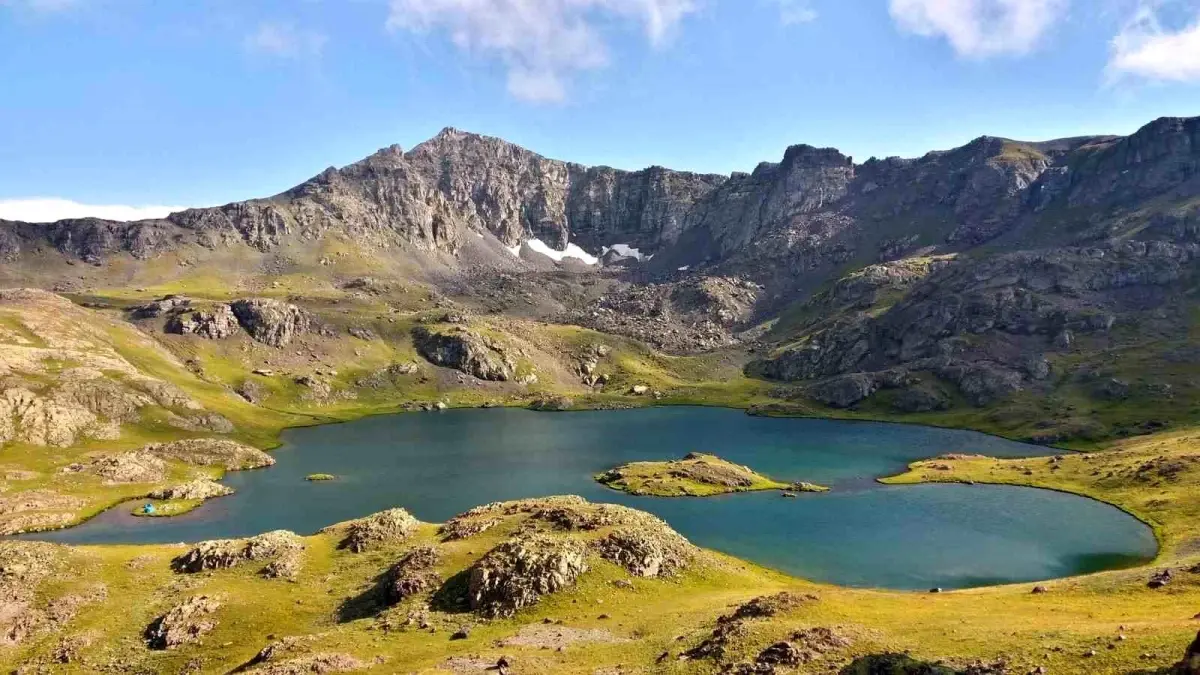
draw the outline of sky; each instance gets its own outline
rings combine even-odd
[[[447,126],[504,138],[550,157],[635,170],[650,165],[717,173],[752,170],[759,161],[777,161],[792,143],[838,148],[861,162],[872,156],[913,156],[957,146],[983,134],[1033,140],[1090,134],[1128,134],[1156,117],[1200,115],[1200,0],[187,0],[0,0],[0,217],[41,220],[88,215],[125,219],[276,194],[332,166],[346,165],[392,143],[408,149]]]

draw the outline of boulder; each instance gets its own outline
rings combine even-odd
[[[441,579],[434,568],[441,558],[436,548],[423,546],[409,552],[398,562],[389,569],[385,582],[385,593],[388,604],[395,604],[409,598],[434,589],[441,583]]]
[[[422,357],[436,365],[455,369],[481,380],[508,381],[516,379],[517,366],[503,345],[460,326],[444,332],[432,331],[423,326],[417,326],[412,332],[415,347]]]
[[[261,384],[251,379],[247,379],[235,388],[235,393],[251,404],[258,405],[265,401],[269,395],[269,391]]]
[[[185,644],[198,642],[202,636],[210,632],[216,627],[217,621],[211,617],[222,605],[217,599],[208,596],[200,595],[191,597],[174,607],[165,614],[155,619],[145,630],[144,636],[149,647],[158,650],[172,649]]]
[[[221,304],[209,311],[199,311],[175,314],[167,322],[165,328],[167,332],[185,335],[194,335],[208,339],[224,339],[234,334],[239,328],[238,321],[229,305]]]
[[[627,526],[619,527],[597,542],[596,547],[603,558],[623,567],[631,574],[642,577],[664,577],[673,576],[688,566],[696,553],[696,549],[689,541],[662,522],[651,526]]]
[[[587,571],[586,551],[581,543],[568,539],[558,539],[544,535],[534,534],[502,542],[487,553],[470,568],[468,575],[468,601],[472,610],[486,617],[511,616],[521,609],[536,604],[542,596],[556,592],[573,585],[580,575]]]
[[[384,545],[403,541],[418,527],[419,521],[402,508],[392,508],[345,524],[331,527],[326,531],[344,530],[344,537],[338,546],[358,554]]]
[[[231,308],[238,322],[255,340],[276,347],[286,346],[298,335],[310,330],[313,322],[309,314],[297,306],[274,299],[255,298],[238,300],[232,303]]]
[[[864,400],[873,394],[879,387],[878,381],[873,375],[864,373],[854,373],[835,377],[809,387],[807,391],[811,397],[834,408],[848,408]]]

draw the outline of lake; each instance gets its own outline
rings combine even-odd
[[[627,505],[657,514],[697,544],[805,578],[844,585],[901,589],[955,588],[1046,579],[1140,564],[1153,558],[1158,548],[1151,529],[1117,508],[1075,495],[1019,487],[950,485],[882,486],[873,479],[902,471],[912,461],[951,452],[1015,458],[1048,454],[1049,450],[973,432],[881,423],[751,417],[737,410],[665,406],[638,410],[546,413],[517,409],[467,410],[377,416],[349,423],[287,430],[274,468],[229,474],[224,482],[238,491],[181,517],[152,519],[131,517],[127,506],[111,510],[73,529],[33,535],[39,539],[71,543],[159,543],[245,536],[280,528],[308,534],[328,525],[400,505],[424,521],[440,522],[473,506],[493,501],[564,494]],[[594,474],[628,461],[676,459],[691,451],[713,453],[779,480],[802,480],[830,486],[833,492],[783,499],[777,491],[706,498],[633,497],[595,483]],[[336,473],[337,481],[310,484],[303,478],[312,473]]]

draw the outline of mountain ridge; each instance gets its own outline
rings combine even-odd
[[[863,169],[879,165],[907,165],[957,153],[979,145],[997,141],[1042,150],[1058,148],[1066,143],[1071,150],[1090,143],[1109,143],[1136,136],[1157,125],[1186,124],[1189,118],[1159,118],[1129,137],[1091,136],[1057,139],[1041,142],[1023,142],[999,137],[981,136],[958,148],[931,151],[922,156],[904,160],[899,157],[875,158],[858,164],[835,148],[819,148],[803,143],[790,145],[779,162],[763,161],[750,173],[710,174],[682,171],[657,165],[631,171],[604,166],[585,166],[580,163],[551,159],[503,139],[446,127],[435,136],[405,152],[398,144],[383,148],[359,161],[340,168],[330,167],[297,185],[274,195],[198,209],[186,209],[159,219],[148,219],[136,221],[114,221],[99,219],[68,219],[44,223],[31,223],[20,221],[1,221],[9,229],[19,225],[83,226],[87,223],[93,225],[136,225],[140,223],[154,223],[187,221],[187,214],[205,211],[234,209],[235,205],[274,202],[301,194],[306,186],[336,173],[346,173],[357,167],[366,166],[390,156],[406,160],[435,154],[449,143],[460,145],[465,143],[479,145],[517,156],[523,161],[544,162],[567,167],[579,173],[605,173],[623,177],[640,177],[644,175],[678,175],[687,179],[704,179],[716,186],[741,178],[752,177],[785,166],[801,157],[822,156],[833,162],[845,161],[857,173]],[[541,228],[552,240],[564,243],[570,232],[548,232],[546,228]],[[130,247],[135,256],[146,251],[133,243]],[[516,244],[517,232],[508,231],[509,243]],[[537,234],[536,227],[531,227],[523,235]],[[564,230],[569,231],[571,223],[564,223]]]

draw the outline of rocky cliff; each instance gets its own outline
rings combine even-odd
[[[24,250],[49,246],[69,256],[92,261],[121,251],[142,259],[187,242],[212,247],[237,243],[268,251],[289,240],[311,240],[337,229],[363,244],[387,247],[401,242],[415,250],[457,253],[469,232],[490,232],[509,247],[535,237],[560,250],[570,241],[594,253],[617,242],[660,255],[659,271],[706,264],[750,270],[763,278],[821,276],[846,262],[896,259],[923,247],[962,251],[1009,234],[1013,244],[1082,244],[1145,228],[1154,218],[1171,220],[1197,189],[1196,169],[1200,165],[1199,120],[1166,118],[1153,122],[1129,137],[1090,137],[1038,143],[983,137],[955,150],[930,153],[918,159],[871,159],[861,164],[835,150],[799,145],[789,148],[779,163],[762,163],[752,172],[728,177],[680,172],[658,167],[633,172],[548,159],[502,140],[450,129],[406,152],[395,145],[342,169],[331,168],[287,192],[269,198],[176,213],[164,219],[124,223],[85,218],[38,225],[0,221],[0,259],[13,260]]]

